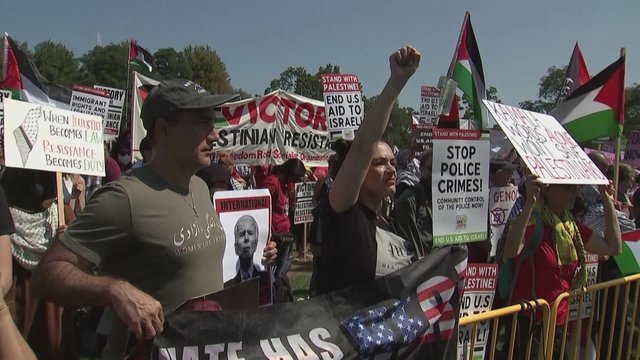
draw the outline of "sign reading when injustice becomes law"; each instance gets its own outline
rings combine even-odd
[[[24,168],[99,176],[105,176],[102,118],[97,116],[79,113],[61,109],[9,99],[5,99],[4,105],[5,125],[5,161],[7,166],[12,167]]]
[[[609,181],[588,157],[584,151],[558,122],[555,118],[549,115],[537,113],[506,105],[483,100],[484,105],[495,119],[531,172],[539,176],[542,182],[548,184],[608,184]]]
[[[352,141],[355,137],[355,132],[359,127],[364,116],[364,105],[357,75],[349,74],[322,74],[321,76],[327,123],[330,139],[332,141],[341,138]]]

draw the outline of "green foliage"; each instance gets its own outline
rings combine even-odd
[[[163,48],[157,50],[153,55],[156,63],[156,67],[154,70],[162,80],[169,79],[179,78],[184,79],[192,79],[193,75],[193,72],[183,51],[179,52],[172,48]]]
[[[474,119],[474,115],[473,110],[470,106],[468,97],[465,95],[463,95],[461,100],[459,103],[459,113],[462,114],[460,118],[469,119]],[[493,86],[488,86],[490,87],[486,90],[487,100],[499,103],[502,103],[498,96],[498,92],[497,88]]]
[[[341,69],[336,65],[327,64],[327,65],[320,67],[314,75],[310,74],[304,67],[289,67],[281,73],[279,78],[271,80],[269,87],[265,88],[264,95],[275,90],[279,89],[294,93],[313,99],[321,101],[323,100],[321,80],[321,75],[330,73],[339,74]]]
[[[213,93],[230,93],[232,89],[229,76],[224,63],[214,50],[210,46],[195,45],[197,46],[189,45],[183,51],[185,57],[188,64],[192,71],[192,80],[198,83],[206,89]]]
[[[541,113],[546,113],[555,107],[556,102],[562,88],[566,71],[566,66],[562,68],[551,66],[547,70],[545,75],[540,78],[539,84],[538,99],[534,100],[526,100],[519,103],[519,107],[524,109]]]
[[[106,46],[96,46],[81,58],[82,67],[81,68],[82,73],[81,80],[82,84],[92,85],[96,84],[106,86],[122,89],[127,89],[128,49],[128,43],[125,41],[117,44],[110,44]]]
[[[79,64],[72,51],[68,49],[61,43],[54,43],[51,39],[35,45],[34,60],[36,66],[42,75],[49,81],[53,83],[69,87],[75,82],[79,80],[80,74]]]
[[[640,130],[640,84],[634,83],[630,87],[625,88],[625,123],[623,131],[624,136],[628,136],[631,131],[636,130]]]
[[[395,100],[390,116],[388,125],[383,137],[393,150],[394,145],[399,149],[409,148],[411,144],[411,114],[415,111],[410,107],[400,107],[399,102]],[[378,96],[368,97],[363,96],[365,112],[366,114]]]

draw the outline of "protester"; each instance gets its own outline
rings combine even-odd
[[[104,150],[105,164],[105,177],[102,179],[101,184],[106,184],[119,179],[122,174],[121,168],[111,155],[106,143],[105,144]],[[92,193],[95,193],[95,189]]]
[[[619,225],[614,211],[612,186],[600,185],[599,190],[605,210],[606,228],[604,238],[581,223],[575,220],[570,211],[574,207],[578,186],[569,184],[544,185],[537,175],[531,174],[526,177],[525,187],[526,197],[524,209],[513,221],[507,224],[506,237],[502,254],[503,259],[513,258],[517,265],[509,300],[513,302],[540,298],[552,303],[562,293],[585,285],[587,279],[586,252],[603,255],[618,255],[621,251],[621,242]],[[530,318],[525,314],[519,317],[518,324],[523,345],[529,337]],[[566,301],[558,306],[556,326],[563,325],[567,319],[568,305]],[[520,258],[529,241],[536,241],[534,233],[538,233],[538,247],[530,250],[532,255],[529,260]],[[536,324],[533,339],[535,348],[540,344],[540,328]],[[561,335],[562,331],[555,333]],[[536,230],[536,226],[542,230]]]
[[[234,163],[230,151],[219,151],[217,155],[218,157],[218,164],[224,167],[231,177],[231,183],[234,190],[243,190],[247,188],[247,183],[242,177],[235,169]]]
[[[428,149],[421,154],[419,159],[420,163],[420,169],[422,176],[419,183],[407,189],[398,199],[395,204],[394,211],[394,218],[399,227],[407,237],[412,242],[418,258],[426,256],[430,251],[433,245],[433,228],[432,205],[432,161],[433,153],[432,149]]]
[[[635,182],[635,170],[629,165],[621,163],[618,168],[618,180],[617,197],[616,208],[619,210],[624,212],[629,218],[633,220],[634,211],[632,202],[628,194],[631,189],[632,189]],[[610,180],[614,180],[614,174],[615,166],[610,166],[606,174]]]
[[[341,167],[329,191],[329,200],[320,209],[322,245],[322,255],[318,275],[318,293],[321,294],[355,285],[387,274],[410,263],[413,256],[410,243],[396,234],[393,224],[385,218],[378,215],[384,198],[393,195],[395,188],[395,178],[394,157],[389,145],[380,140],[388,124],[391,111],[398,95],[419,65],[420,53],[410,46],[405,46],[393,53],[389,59],[391,75],[386,85],[365,116],[355,139],[349,148],[344,147],[335,149],[342,163]]]
[[[126,173],[132,166],[132,149],[130,141],[123,137],[119,137],[114,143],[111,149],[111,153],[110,154],[113,159],[117,160],[118,165],[120,169],[121,173]]]
[[[8,204],[3,187],[0,187],[0,289],[2,297],[6,296],[12,286],[13,281],[12,260],[12,256],[10,242],[10,235],[16,232],[13,223]]]
[[[153,146],[153,156],[149,164],[100,189],[86,206],[85,210],[45,255],[33,276],[34,290],[38,296],[71,306],[110,306],[114,312],[103,358],[120,359],[125,355],[131,332],[138,338],[150,339],[162,331],[165,313],[181,308],[217,308],[213,301],[201,296],[223,290],[222,261],[225,245],[224,231],[211,202],[206,184],[194,175],[199,169],[210,166],[213,146],[218,137],[214,125],[214,107],[234,98],[234,95],[211,95],[195,82],[184,80],[168,80],[156,86],[148,95],[142,107],[141,119]],[[263,261],[269,265],[275,261],[275,245],[270,243],[264,250]],[[90,275],[90,270],[96,266],[98,276]]]
[[[0,297],[0,335],[0,359],[10,359],[33,360],[37,359],[35,355],[23,338],[16,326],[13,320],[8,307],[3,298],[4,297]],[[0,278],[6,277],[5,273],[0,273]]]
[[[63,174],[63,190],[64,196],[63,196],[65,205],[69,205],[72,211],[77,215],[83,210],[86,203],[85,183],[85,179],[81,175],[77,174]]]
[[[148,137],[145,136],[140,142],[139,146],[139,150],[142,157],[142,160],[137,161],[132,165],[132,169],[140,167],[146,165],[150,162],[152,155],[152,146],[151,142]]]
[[[395,159],[395,165],[397,176],[395,198],[399,198],[404,192],[406,190],[414,186],[419,183],[421,176],[419,169],[417,169],[411,157],[411,153],[410,149],[403,149],[396,154]]]
[[[225,168],[218,164],[212,163],[211,165],[198,171],[196,174],[196,176],[200,177],[205,183],[209,189],[209,192],[212,199],[216,191],[224,191],[233,190],[231,183],[230,175]]]

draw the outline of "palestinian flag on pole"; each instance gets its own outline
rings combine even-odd
[[[12,38],[5,34],[4,38],[3,61],[3,80],[0,84],[0,88],[7,89],[19,94],[20,100],[59,108],[58,104],[50,99],[47,88],[44,84],[46,80],[39,72],[33,61],[15,42]]]
[[[470,15],[466,11],[456,50],[447,76],[458,82],[458,86],[467,98],[473,111],[476,129],[488,128],[488,115],[482,104],[482,99],[486,99],[485,82],[482,64],[477,44],[470,20]]]
[[[460,123],[460,119],[458,105],[458,99],[457,95],[454,95],[450,110],[448,115],[441,114],[438,121],[437,128],[442,128],[459,129],[461,128]]]
[[[622,253],[614,257],[616,263],[620,271],[623,276],[640,273],[640,230],[636,230],[628,232],[622,234]]]
[[[563,101],[566,97],[570,95],[580,86],[586,83],[590,78],[590,76],[580,49],[578,43],[576,42],[569,64],[567,68],[562,88],[556,103],[557,104]]]
[[[142,75],[134,71],[132,73],[133,77],[132,90],[133,98],[131,110],[132,148],[134,158],[141,159],[139,148],[140,141],[146,136],[146,131],[144,128],[142,121],[140,117],[141,109],[144,100],[153,87],[160,83],[158,81]]]
[[[129,51],[128,56],[129,64],[137,66],[148,69],[148,73],[152,71],[155,65],[155,61],[153,57],[150,52],[145,49],[137,44],[135,40],[129,40]]]
[[[625,57],[620,58],[577,89],[562,102],[558,104],[549,114],[555,117],[578,143],[601,137],[609,136],[614,138],[621,135],[624,121],[624,87]]]

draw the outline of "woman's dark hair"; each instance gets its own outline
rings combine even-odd
[[[232,190],[230,175],[225,168],[218,164],[212,163],[211,165],[198,171],[196,174],[196,176],[200,177],[207,185],[210,189],[214,185],[224,183],[228,190]]]
[[[335,158],[332,165],[333,165],[332,175],[335,179],[350,149],[352,142],[350,141],[340,139],[331,144],[331,148],[336,154]]]
[[[118,159],[118,155],[122,150],[127,149],[132,152],[132,149],[131,144],[128,139],[121,137],[114,142],[114,143],[111,149],[111,150],[110,154],[112,158],[117,160]]]
[[[277,172],[283,175],[288,178],[299,178],[303,177],[306,173],[306,169],[303,162],[298,159],[289,159],[282,164],[278,167]]]
[[[3,173],[1,182],[6,194],[9,206],[16,207],[31,212],[39,212],[43,210],[41,205],[43,201],[56,198],[56,173],[37,170],[14,168],[7,168]]]

